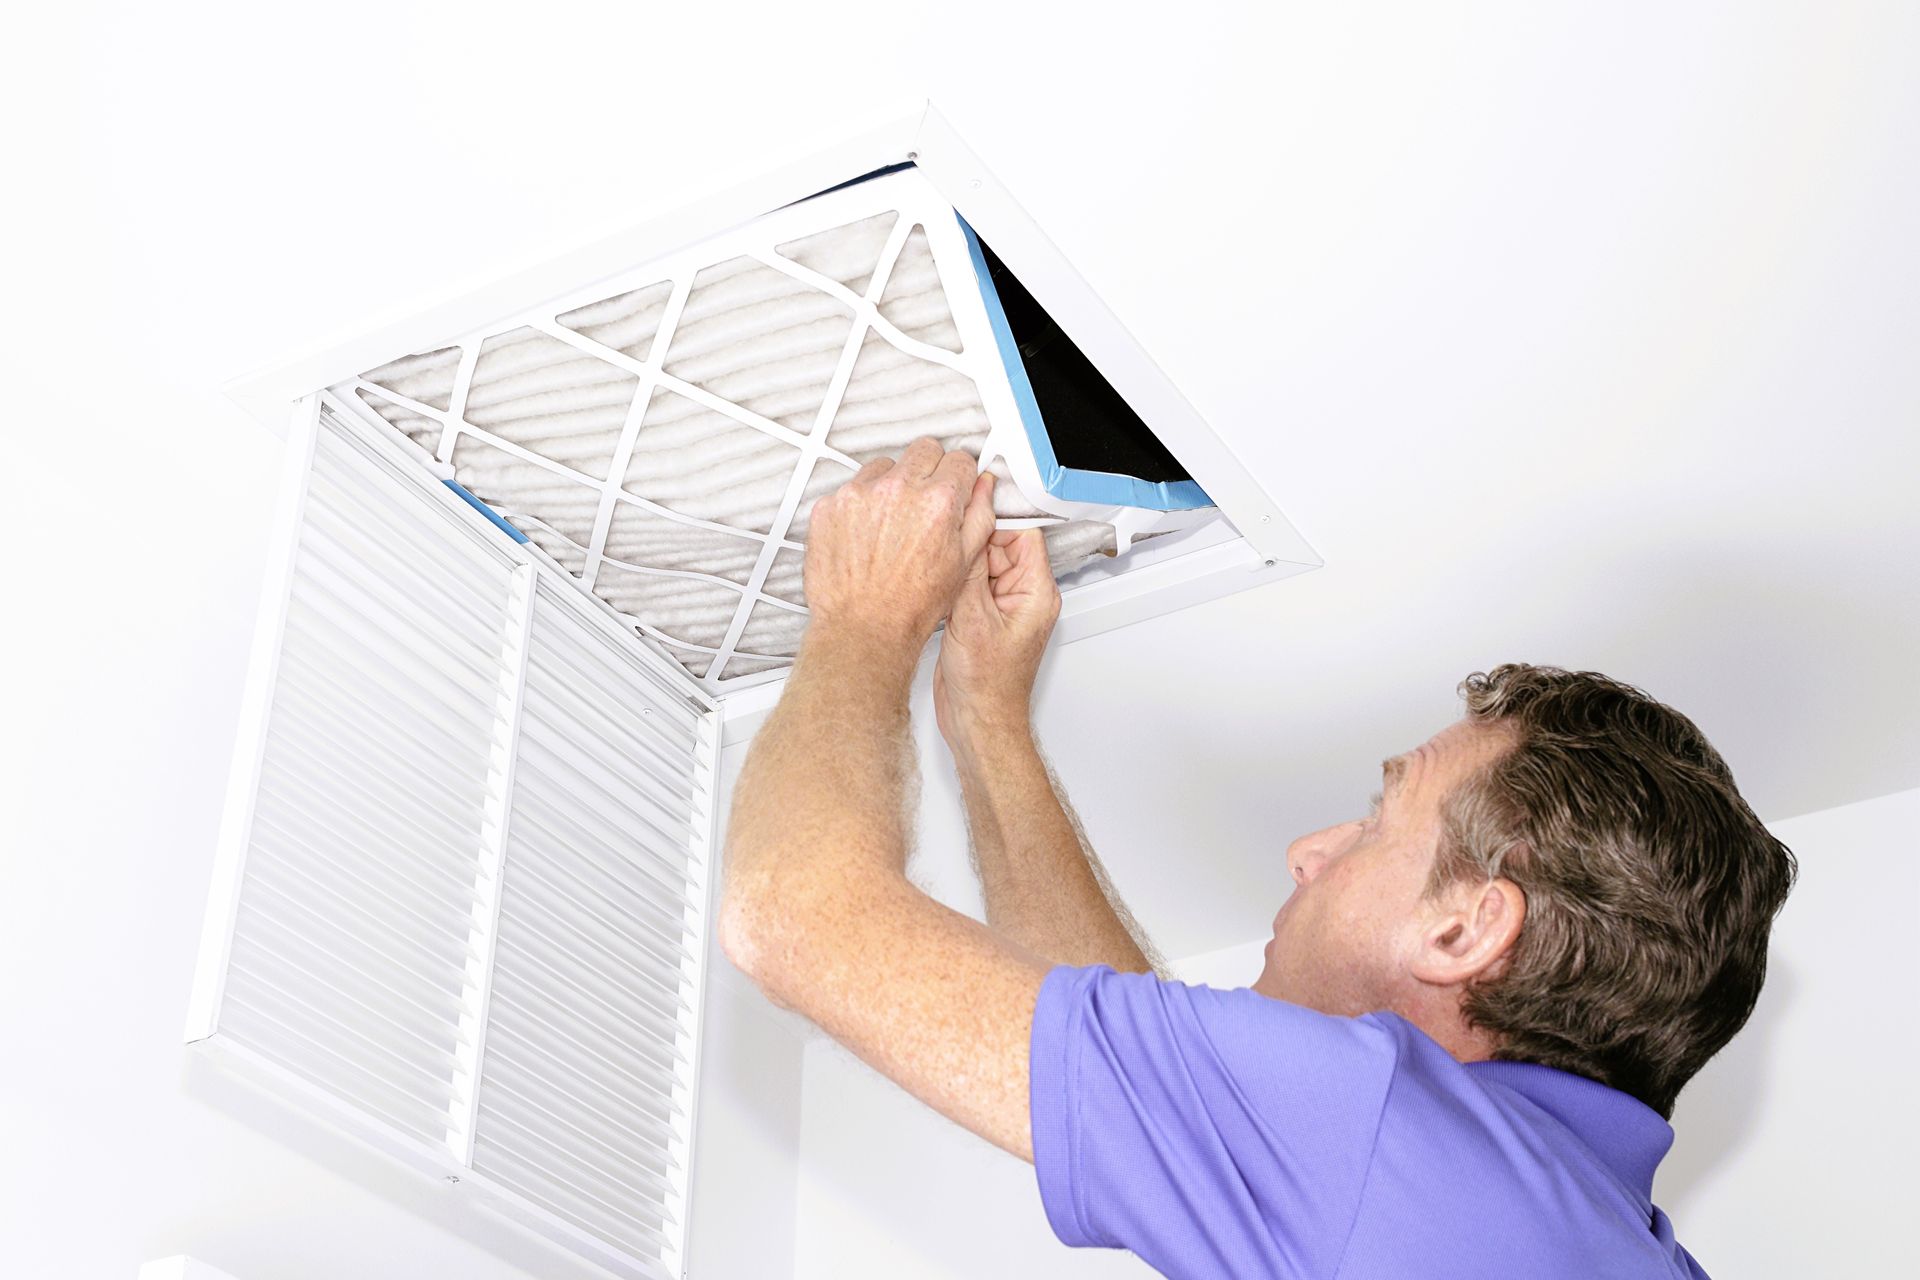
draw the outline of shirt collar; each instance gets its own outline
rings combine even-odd
[[[1504,1061],[1482,1061],[1467,1064],[1468,1070],[1483,1082],[1497,1083],[1516,1092],[1559,1121],[1583,1141],[1620,1180],[1650,1204],[1655,1171],[1675,1138],[1671,1126],[1650,1108],[1632,1096],[1580,1076],[1536,1064]]]

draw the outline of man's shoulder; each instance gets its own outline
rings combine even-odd
[[[1315,1043],[1338,1043],[1355,1052],[1390,1061],[1396,1071],[1407,1070],[1448,1077],[1462,1066],[1415,1024],[1399,1014],[1384,1010],[1355,1015],[1330,1013],[1261,993],[1249,987],[1226,989],[1161,980],[1161,988],[1169,997],[1186,1001],[1217,1037],[1236,1032],[1267,1048],[1275,1035],[1291,1035]]]
[[[1419,1054],[1425,1037],[1413,1025],[1393,1014],[1339,1015],[1266,996],[1250,988],[1219,988],[1143,974],[1081,971],[1088,975],[1075,982],[1087,1015],[1139,1051],[1185,1059],[1206,1072],[1219,1071],[1256,1103],[1341,1095],[1379,1107],[1406,1054]]]

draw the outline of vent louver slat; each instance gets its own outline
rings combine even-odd
[[[603,1142],[616,1146],[636,1146],[651,1149],[672,1168],[683,1167],[672,1153],[675,1134],[673,1113],[632,1112],[614,1116],[595,1110],[590,1101],[552,1086],[543,1076],[525,1074],[520,1067],[498,1062],[489,1067],[489,1108],[511,1112],[516,1104],[533,1111],[552,1115],[571,1127],[598,1134]]]
[[[409,460],[321,397],[306,424],[298,517],[287,556],[255,755],[246,763],[243,817],[217,876],[192,1038],[207,1040],[378,1144],[474,1187],[513,1217],[622,1276],[669,1277],[682,1271],[717,737],[716,714],[615,623],[598,619],[542,565],[481,523]]]
[[[439,517],[397,504],[375,467],[343,436],[322,430],[314,446],[255,798],[240,912],[235,921],[220,1031],[412,1137],[444,1143],[457,1111],[454,1083],[461,1011],[473,1001],[465,986],[482,796],[488,779],[493,689],[483,662],[503,644],[510,565],[470,544],[459,564]],[[374,560],[352,554],[372,531],[389,554]]]
[[[489,1109],[481,1111],[491,1137],[483,1140],[504,1154],[519,1155],[530,1167],[551,1180],[550,1185],[564,1186],[583,1201],[609,1211],[609,1216],[623,1226],[658,1232],[670,1224],[668,1214],[636,1202],[624,1193],[611,1202],[603,1198],[609,1188],[621,1186],[651,1189],[664,1204],[668,1180],[640,1165],[614,1157],[601,1148],[560,1140],[546,1128],[524,1126],[511,1116]]]
[[[474,1165],[583,1227],[629,1245],[658,1239],[682,1217],[680,1183],[667,1171],[684,1168],[692,1081],[693,1001],[689,947],[699,935],[700,895],[680,891],[676,911],[661,890],[688,881],[708,814],[706,798],[691,786],[668,790],[644,767],[652,716],[630,715],[615,723],[640,727],[603,736],[605,717],[569,694],[583,674],[620,705],[638,710],[651,675],[600,638],[564,626],[560,604],[540,594],[535,601],[513,808],[509,821],[486,1053],[482,1063]],[[616,1141],[568,1141],[568,1129],[600,1130],[588,1116],[663,1118],[667,1145],[646,1157]],[[571,1122],[542,1127],[540,1116],[570,1110]],[[610,990],[625,998],[616,1003],[597,993]]]
[[[521,1196],[589,1234],[637,1257],[663,1250],[665,1236],[621,1210],[611,1208],[588,1192],[580,1191],[553,1174],[542,1171],[537,1163],[508,1146],[485,1140],[476,1146],[476,1167],[482,1165],[494,1171],[497,1177]]]
[[[491,1132],[506,1134],[521,1151],[550,1151],[545,1162],[571,1173],[573,1182],[602,1182],[621,1191],[617,1199],[633,1199],[647,1205],[660,1205],[658,1213],[641,1213],[640,1218],[664,1223],[668,1177],[675,1165],[665,1159],[637,1159],[593,1138],[556,1126],[537,1109],[519,1109],[509,1106],[480,1108],[480,1123]]]
[[[672,851],[658,848],[652,840],[639,838],[643,834],[625,830],[615,821],[609,821],[586,804],[573,802],[569,796],[561,795],[551,802],[532,798],[525,805],[526,820],[542,827],[550,834],[602,851],[622,850],[629,856],[624,866],[644,878],[669,884],[679,872],[672,859]],[[535,782],[544,781],[538,770],[528,769]]]
[[[361,743],[347,751],[338,739],[342,722],[334,710],[322,707],[305,692],[282,701],[281,707],[291,721],[297,712],[306,732],[283,735],[289,766],[325,775],[332,785],[357,790],[366,800],[373,817],[391,824],[394,833],[413,842],[421,857],[461,847],[467,835],[440,814],[426,812],[411,804],[408,791],[422,779],[399,780],[407,775],[393,768],[400,759]],[[381,870],[422,894],[431,895],[447,886],[422,883],[408,873],[413,860],[381,863]],[[450,892],[442,900],[450,907],[465,908]]]
[[[277,972],[270,965],[238,975],[234,989],[247,999],[279,1013],[283,1020],[317,1030],[323,1042],[336,1046],[348,1058],[378,1055],[383,1079],[402,1086],[411,1086],[430,1098],[436,1092],[457,1047],[454,1042],[436,1043],[430,1039],[431,1026],[407,1027],[355,1000],[326,997],[327,986],[317,979],[305,979],[300,968],[290,966]]]
[[[225,997],[222,1032],[288,1072],[408,1137],[435,1144],[444,1141],[448,1126],[447,1114],[436,1098],[410,1092],[402,1083],[368,1069],[365,1064],[341,1052],[338,1047],[293,1028],[289,1021],[253,1004],[244,990],[229,991]]]
[[[568,965],[564,972],[550,955],[537,954],[519,947],[510,938],[501,943],[502,949],[512,954],[516,962],[544,972],[551,980],[598,1003],[606,1009],[610,1018],[640,1025],[648,1035],[674,1035],[681,1011],[680,1002],[643,988],[617,987],[576,965]]]
[[[552,728],[534,716],[523,723],[520,745],[521,758],[526,768],[553,782],[567,805],[595,813],[618,828],[633,828],[635,834],[659,860],[676,861],[672,841],[674,828],[684,829],[687,814],[683,804],[680,814],[669,813],[621,780],[595,767],[591,757],[574,749],[566,740],[565,730]]]
[[[525,799],[515,817],[529,834],[552,842],[550,859],[557,865],[566,864],[581,884],[601,883],[612,887],[625,911],[652,932],[670,942],[689,933],[688,922],[656,899],[664,886],[672,885],[671,875],[641,844],[633,843],[627,851],[632,857],[622,866],[608,867],[608,850],[620,849],[601,832],[592,831],[541,802]]]
[[[623,689],[607,680],[606,673],[595,669],[591,653],[558,637],[553,643],[531,657],[536,668],[560,676],[551,687],[554,693],[590,697],[629,727],[646,725],[652,733],[662,736],[670,745],[690,751],[698,739],[698,718],[688,714],[685,704],[665,689]],[[664,717],[656,722],[656,713]]]
[[[690,742],[679,741],[676,733],[651,729],[644,734],[631,727],[639,722],[628,708],[609,708],[604,700],[595,701],[590,694],[567,686],[570,668],[545,665],[537,654],[531,659],[541,675],[554,681],[539,697],[550,699],[554,714],[571,717],[577,741],[588,750],[614,753],[628,757],[632,765],[669,788],[691,792],[695,787],[689,762]],[[536,700],[536,716],[546,711]]]
[[[680,967],[676,957],[661,957],[658,949],[627,940],[586,914],[555,900],[543,881],[530,874],[516,874],[514,907],[506,915],[536,936],[567,939],[548,953],[557,968],[570,969],[580,966],[600,966],[600,971],[628,975],[640,983],[638,990],[675,994],[679,989]]]
[[[315,843],[273,831],[269,822],[262,818],[257,825],[256,843],[265,854],[249,874],[263,882],[282,886],[286,896],[315,910],[317,915],[341,921],[346,932],[381,940],[392,940],[397,948],[413,952],[429,964],[441,950],[419,940],[438,936],[461,937],[465,918],[432,909],[431,904],[414,904],[372,886],[367,879],[344,870],[343,859],[317,852]],[[337,851],[352,847],[345,842],[331,845]],[[469,956],[472,951],[470,939],[460,950]]]
[[[656,932],[656,921],[649,919],[642,905],[624,904],[594,888],[586,875],[572,881],[550,869],[539,869],[528,863],[517,868],[517,887],[550,915],[576,915],[592,921],[594,926],[629,940],[641,951],[667,966],[678,979],[679,953],[685,941],[685,930],[670,933]]]

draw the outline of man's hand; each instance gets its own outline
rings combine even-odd
[[[1016,1155],[1031,1159],[1028,1043],[1046,961],[924,895],[904,874],[912,832],[908,796],[915,781],[908,695],[917,658],[992,532],[991,477],[977,477],[974,459],[921,439],[894,462],[874,462],[815,509],[806,565],[807,600],[814,615],[778,705],[758,732],[736,785],[726,847],[726,884],[718,925],[725,953],[774,1000],[805,1015],[880,1071],[952,1119]]]
[[[992,474],[978,474],[975,458],[963,452],[944,452],[932,438],[914,441],[897,459],[872,461],[814,509],[805,567],[806,594],[813,617],[809,631],[878,644],[916,656],[951,607],[971,565],[980,560],[993,528]]]
[[[1110,965],[1122,971],[1152,972],[1157,967],[1144,936],[1113,890],[1064,793],[1039,754],[1029,715],[1036,673],[1062,604],[1039,529],[994,533],[972,564],[954,602],[933,679],[936,714],[955,761],[967,816],[970,850],[982,884],[990,927],[1053,963]]]
[[[1040,529],[995,532],[973,561],[953,603],[934,676],[934,704],[941,733],[957,752],[976,735],[1025,728],[1038,667],[1059,613],[1061,601]]]

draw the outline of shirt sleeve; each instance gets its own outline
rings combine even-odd
[[[1068,1245],[1129,1248],[1169,1276],[1327,1276],[1337,1264],[1354,1221],[1398,1056],[1398,1038],[1377,1019],[1332,1017],[1243,990],[1223,991],[1097,968],[1060,967],[1049,972],[1037,1000],[1031,1039],[1030,1106],[1036,1171],[1045,1211],[1056,1235]]]

